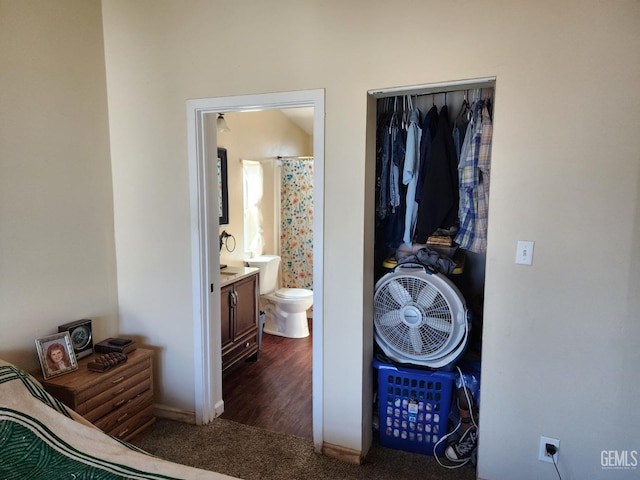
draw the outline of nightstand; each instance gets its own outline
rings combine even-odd
[[[72,409],[106,433],[122,440],[129,441],[152,426],[155,421],[153,410],[153,401],[152,350],[139,348],[128,354],[127,362],[116,366],[103,373],[89,371],[87,364],[101,354],[94,354],[78,361],[78,371],[45,380],[38,378],[46,391]]]

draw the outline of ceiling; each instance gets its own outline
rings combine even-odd
[[[314,111],[313,107],[304,107],[300,108],[296,108],[286,109],[279,110],[287,117],[309,135],[313,137],[313,119]]]

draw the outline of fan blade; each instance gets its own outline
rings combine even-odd
[[[449,333],[452,328],[452,324],[446,320],[438,318],[430,317],[424,317],[424,321],[429,327],[444,333]]]
[[[400,312],[400,310],[393,310],[386,313],[379,318],[378,323],[382,326],[393,327],[401,323],[402,319]]]
[[[421,353],[423,347],[422,340],[419,327],[411,327],[409,331],[410,340],[415,352],[417,353]]]
[[[404,305],[412,301],[411,295],[407,291],[397,280],[393,280],[388,283],[390,293],[393,299],[400,305]]]
[[[426,285],[419,293],[417,299],[417,303],[425,308],[429,308],[434,302],[438,294],[437,290],[429,285]]]

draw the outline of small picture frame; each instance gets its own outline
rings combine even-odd
[[[50,378],[69,373],[78,369],[77,361],[72,344],[69,331],[63,332],[36,339],[35,342],[43,374],[45,380]]]

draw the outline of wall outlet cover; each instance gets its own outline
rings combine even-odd
[[[553,463],[554,459],[557,464],[558,460],[559,450],[559,446],[560,440],[552,438],[543,436],[541,436],[540,439],[539,451],[539,455],[538,460],[545,462]],[[552,459],[552,457],[546,453],[546,444],[551,444],[555,446],[557,450],[555,456],[554,454]]]

